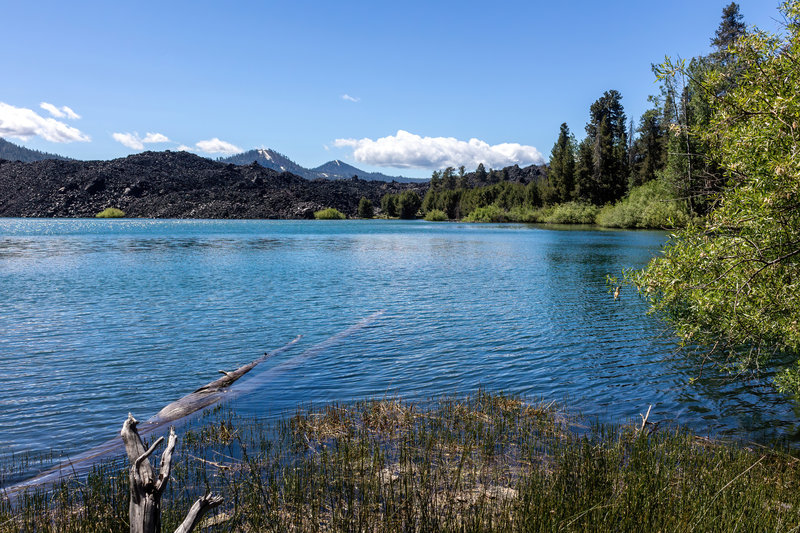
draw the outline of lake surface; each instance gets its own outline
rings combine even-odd
[[[295,405],[397,395],[422,401],[445,393],[469,394],[479,387],[561,402],[606,422],[637,417],[653,403],[650,419],[678,421],[700,433],[760,439],[780,436],[795,440],[798,416],[791,405],[759,383],[739,384],[707,371],[694,383],[687,382],[698,370],[686,360],[672,357],[675,343],[660,321],[644,316],[644,303],[628,290],[615,302],[605,283],[606,275],[645,265],[668,237],[662,232],[599,231],[588,228],[563,230],[521,225],[482,225],[389,221],[0,220],[0,458],[23,452],[76,453],[116,435],[129,410],[141,420],[151,416],[167,403],[218,377],[217,370],[231,370],[303,334],[295,347],[262,365],[266,371],[381,311],[371,323],[325,345],[296,366],[267,379],[234,405],[243,412],[270,416],[291,410]]]

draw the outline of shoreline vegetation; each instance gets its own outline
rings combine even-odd
[[[383,209],[393,218],[422,218],[427,221],[453,221],[487,223],[505,223],[509,222],[528,223],[592,225],[610,228],[641,229],[672,229],[686,226],[693,218],[661,181],[653,181],[632,189],[630,193],[616,203],[598,206],[588,202],[574,200],[550,205],[543,205],[535,200],[539,185],[534,182],[524,185],[517,183],[505,182],[485,187],[449,190],[444,194],[430,189],[420,204],[420,212],[410,216],[403,216],[398,209]],[[391,200],[386,195],[382,201],[382,205],[390,205]]]
[[[196,498],[211,491],[224,501],[201,525],[207,531],[556,531],[752,531],[783,530],[800,522],[800,471],[795,457],[779,449],[716,441],[646,419],[627,424],[591,424],[552,405],[532,404],[517,397],[480,391],[468,397],[443,397],[420,405],[393,398],[302,408],[275,421],[242,417],[223,405],[207,411],[180,436],[162,506],[163,529],[174,530]],[[127,531],[128,468],[117,459],[98,464],[85,479],[65,478],[49,489],[30,489],[13,503],[0,497],[0,531]]]

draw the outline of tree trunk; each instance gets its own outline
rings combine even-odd
[[[157,477],[149,461],[149,457],[164,440],[162,436],[146,450],[136,428],[138,422],[130,413],[122,428],[121,434],[130,464],[129,478],[130,486],[130,497],[129,516],[131,533],[161,533],[161,497],[169,479],[172,456],[177,440],[174,428],[170,428],[170,432],[166,447],[162,455]],[[177,529],[175,533],[189,533],[202,518],[206,511],[222,503],[222,497],[210,494],[206,494],[195,503],[181,526]]]

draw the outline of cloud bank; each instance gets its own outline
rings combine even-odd
[[[214,154],[233,154],[243,152],[242,149],[232,144],[214,137],[213,139],[199,141],[194,145],[202,152]]]
[[[81,142],[90,142],[90,137],[76,128],[54,118],[47,118],[43,117],[31,109],[15,107],[0,101],[0,137],[12,137],[27,140],[35,136],[39,136],[48,141],[58,143]],[[78,115],[65,106],[59,110],[53,106],[57,111],[65,116],[70,116],[65,110],[69,110],[76,118]]]
[[[171,142],[169,138],[160,133],[147,133],[145,137],[141,138],[138,133],[113,133],[112,136],[116,141],[133,150],[144,150],[144,144],[157,143],[166,143]]]
[[[432,169],[450,166],[457,167],[463,165],[471,169],[482,163],[489,168],[497,168],[517,164],[521,165],[540,164],[544,162],[543,156],[535,147],[511,143],[504,143],[492,145],[475,138],[465,141],[450,137],[423,137],[399,129],[396,135],[375,139],[335,139],[334,146],[353,148],[353,156],[358,162],[377,166],[401,168],[421,168]]]
[[[52,104],[45,102],[41,102],[39,107],[47,111],[54,117],[59,118],[80,119],[81,117],[70,108],[67,106],[63,106],[60,108]]]

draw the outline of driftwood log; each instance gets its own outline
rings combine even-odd
[[[161,533],[161,498],[170,475],[172,457],[177,440],[174,428],[170,428],[167,445],[162,455],[157,477],[154,469],[148,459],[165,439],[161,437],[146,450],[137,430],[137,421],[130,413],[122,428],[121,434],[130,464],[129,478],[130,486],[130,497],[129,516],[131,533]],[[181,525],[176,529],[174,533],[190,533],[200,521],[206,512],[222,503],[222,497],[208,493],[195,502]]]
[[[267,359],[287,350],[299,341],[302,336],[298,336],[290,342],[276,350],[266,353],[261,357],[233,371],[218,370],[223,376],[209,383],[189,394],[169,404],[160,410],[150,421],[162,423],[180,419],[198,410],[213,404],[223,399],[227,392],[227,398],[232,399],[235,395],[228,393],[229,387],[255,367]]]

